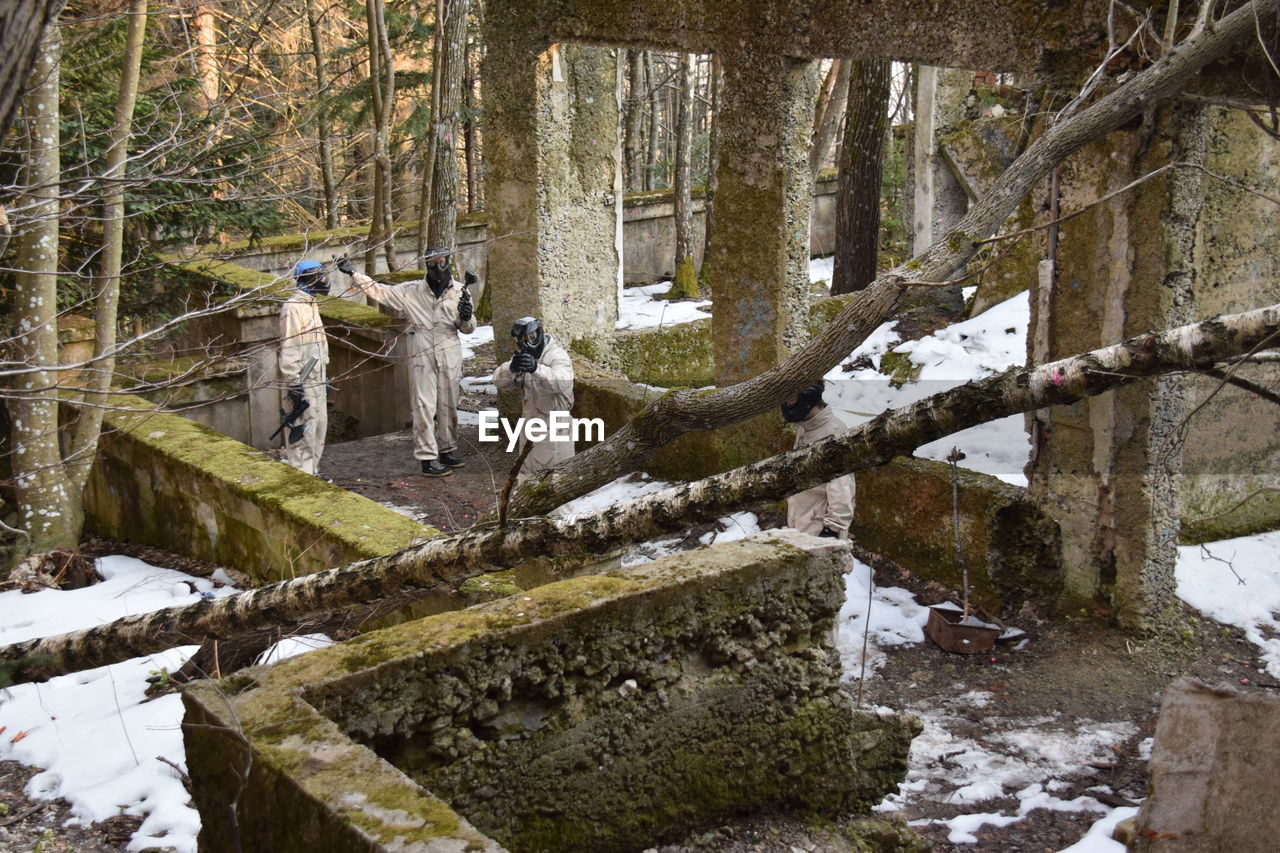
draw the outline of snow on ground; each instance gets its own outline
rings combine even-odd
[[[475,348],[494,340],[494,331],[491,325],[478,326],[471,334],[459,334],[462,351],[463,360],[475,357]]]
[[[176,669],[196,648],[191,646],[34,684],[20,685],[0,692],[0,757],[44,769],[29,783],[32,796],[66,798],[77,820],[98,821],[122,812],[145,817],[129,849],[167,844],[181,853],[195,853],[199,820],[175,771],[158,757],[186,766],[180,730],[181,702],[175,694],[145,701],[146,677]],[[954,844],[972,841],[980,825],[1014,823],[1035,808],[1098,812],[1102,817],[1070,853],[1119,853],[1124,848],[1110,839],[1111,828],[1134,809],[1109,809],[1087,795],[1067,801],[1054,796],[1067,776],[1136,732],[1129,721],[1063,722],[1050,717],[1029,719],[977,741],[961,733],[959,709],[983,705],[990,697],[958,684],[949,704],[912,707],[925,729],[912,745],[907,780],[877,808],[891,812],[925,800],[975,806],[974,811],[944,821]],[[123,616],[227,594],[233,589],[126,557],[105,557],[98,562],[106,581],[79,591],[0,592],[0,644],[79,629]],[[1265,651],[1272,673],[1276,675],[1275,612],[1280,609],[1280,532],[1179,549],[1178,595],[1210,617],[1239,627]],[[848,681],[856,682],[865,671],[870,677],[894,646],[922,642],[926,611],[907,590],[885,587],[869,590],[870,569],[855,560],[846,579],[846,600],[838,618],[837,645]],[[667,487],[663,482],[639,476],[616,481],[568,505],[570,513],[589,512]],[[734,513],[702,541],[729,541],[760,529],[753,513]],[[680,548],[682,538],[636,545],[624,558],[624,565],[645,562]],[[264,657],[272,661],[330,643],[324,636],[293,637]],[[1018,806],[991,812],[983,805],[1000,796],[1016,798]],[[866,667],[862,657],[863,631],[868,623]]]
[[[147,678],[177,670],[198,647],[193,645],[56,678],[45,683],[17,685],[0,691],[0,758],[44,769],[29,782],[28,793],[36,798],[66,798],[76,821],[95,822],[123,813],[145,817],[128,849],[169,846],[181,853],[195,853],[199,818],[175,769],[159,759],[167,759],[185,770],[185,756],[180,727],[183,712],[180,696],[171,693],[152,700],[146,699]],[[125,556],[108,556],[96,561],[104,581],[80,590],[45,590],[28,595],[16,590],[0,593],[0,645],[86,628],[126,616],[230,594],[237,590]],[[288,639],[264,654],[263,660],[273,662],[332,642],[321,634]]]
[[[1052,793],[1062,787],[1061,779],[1081,769],[1091,760],[1107,757],[1107,748],[1132,736],[1137,728],[1127,721],[1104,723],[1083,720],[1067,728],[1051,718],[1028,719],[978,741],[960,733],[968,722],[952,710],[985,706],[991,695],[956,684],[954,697],[940,705],[937,700],[905,709],[920,718],[924,728],[911,746],[907,779],[875,809],[888,813],[925,801],[955,805],[973,804],[978,810],[948,819],[913,822],[946,824],[951,843],[976,843],[975,833],[983,824],[1008,825],[1038,808],[1108,813],[1112,810],[1088,795],[1064,801]],[[846,680],[854,682],[872,676],[892,646],[924,642],[923,628],[929,612],[905,589],[886,587],[869,588],[871,569],[855,559],[846,580],[846,600],[838,616],[836,641]],[[990,801],[1013,797],[1019,802],[1016,808],[998,811],[983,810]]]
[[[1240,628],[1248,640],[1259,647],[1268,673],[1280,679],[1280,538],[1280,531],[1199,545],[1180,547],[1176,570],[1178,595],[1191,606],[1217,621]]]
[[[670,290],[672,282],[662,281],[651,285],[624,288],[619,299],[619,318],[616,325],[618,329],[635,329],[670,326],[712,316],[701,309],[711,305],[710,300],[671,302],[657,298]]]
[[[976,811],[933,823],[946,824],[951,843],[976,843],[975,833],[983,824],[1008,825],[1037,808],[1097,812],[1102,816],[1081,840],[1061,853],[1122,853],[1124,847],[1109,837],[1116,824],[1137,811],[1132,808],[1111,808],[1086,795],[1067,801],[1054,796],[1065,778],[1094,760],[1109,758],[1109,748],[1127,740],[1138,731],[1130,721],[1075,721],[1068,725],[1051,717],[1028,719],[977,741],[960,733],[965,722],[956,710],[987,704],[990,696],[957,684],[955,697],[945,704],[920,705],[906,709],[919,717],[925,728],[911,746],[907,780],[877,807],[880,812],[896,811],[924,799],[956,805],[985,803],[1001,797],[1016,797],[1018,807],[999,811]],[[1238,627],[1262,649],[1271,675],[1280,677],[1280,642],[1272,635],[1280,629],[1280,533],[1276,532],[1180,548],[1177,570],[1178,594],[1183,600],[1215,620]],[[855,683],[865,675],[871,678],[891,647],[923,641],[923,625],[928,613],[906,589],[868,587],[870,570],[856,559],[846,579],[846,601],[838,617],[837,642],[846,679]],[[868,623],[865,664],[861,651]],[[1150,738],[1143,754],[1150,756]],[[868,594],[872,600],[868,621]]]

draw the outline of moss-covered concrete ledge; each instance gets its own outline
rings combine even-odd
[[[178,415],[161,412],[141,398],[117,395],[105,417],[103,439],[86,491],[86,522],[92,531],[108,538],[150,544],[247,572],[261,583],[280,580],[396,551],[438,532],[358,495],[301,472],[220,433]]]
[[[177,262],[172,267],[209,284],[222,284],[243,292],[257,292],[260,296],[251,305],[264,303],[275,306],[293,290],[292,281],[257,271],[226,261],[213,259]],[[320,313],[326,321],[367,328],[383,328],[391,325],[394,319],[369,306],[362,305],[337,297],[319,299]]]
[[[981,473],[959,469],[959,504],[963,554],[969,570],[973,600],[994,613],[1015,609],[1028,600],[1051,610],[1060,604],[1064,580],[1058,525],[1039,508],[1027,490]],[[860,546],[887,557],[921,577],[960,589],[962,570],[956,559],[952,515],[952,491],[949,465],[928,460],[900,458],[884,466],[858,472],[855,517],[850,532]]]
[[[673,556],[615,574],[562,581],[473,608],[408,623],[222,681],[199,683],[184,692],[187,762],[202,820],[201,851],[357,851],[498,849],[491,839],[514,851],[634,851],[744,813],[791,811],[838,818],[868,808],[903,779],[910,740],[920,728],[914,719],[852,712],[831,641],[848,559],[846,547],[794,532],[776,532]]]

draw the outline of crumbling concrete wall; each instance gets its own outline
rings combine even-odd
[[[1213,686],[1184,678],[1166,689],[1159,716],[1149,768],[1150,793],[1137,814],[1134,835],[1127,849],[1136,853],[1218,853],[1222,851],[1261,851],[1274,849],[1280,832],[1280,812],[1275,807],[1275,760],[1280,751],[1280,698],[1252,691],[1247,693],[1227,685]]]
[[[202,815],[201,850],[265,851],[493,850],[498,843],[514,851],[638,850],[739,814],[793,810],[834,817],[871,806],[904,777],[908,744],[919,726],[912,720],[851,711],[831,641],[842,594],[846,548],[793,532],[770,532],[747,540],[673,556],[620,573],[556,583],[468,610],[409,623],[226,680],[196,685],[184,692],[184,734],[195,801]]]
[[[487,10],[484,20],[486,51],[482,69],[486,115],[487,196],[489,215],[488,273],[496,328],[509,328],[514,320],[525,315],[539,316],[549,332],[566,343],[585,338],[607,348],[616,325],[621,253],[621,149],[617,131],[619,118],[618,53],[615,49],[553,43],[540,35],[540,23],[518,4],[505,4]]]
[[[1098,198],[1167,164],[1185,162],[1208,168],[1210,161],[1247,169],[1230,149],[1244,140],[1255,140],[1242,156],[1270,155],[1275,143],[1255,141],[1261,133],[1225,118],[1223,110],[1186,103],[1157,109],[1152,124],[1120,131],[1087,147],[1062,167],[1062,209],[1087,211],[1061,226],[1056,281],[1033,291],[1030,349],[1036,363],[1091,349],[1152,329],[1166,328],[1205,318],[1233,304],[1239,308],[1264,302],[1273,283],[1274,211],[1261,221],[1237,216],[1233,204],[1261,213],[1241,187],[1217,181],[1198,168],[1170,168],[1104,204],[1088,207]],[[1208,480],[1210,494],[1235,472],[1274,476],[1276,414],[1237,394],[1224,395],[1222,404],[1234,423],[1212,418],[1200,425],[1200,441],[1193,446],[1182,432],[1196,400],[1189,380],[1174,376],[1141,383],[1069,406],[1040,411],[1033,421],[1032,490],[1061,526],[1068,590],[1074,595],[1102,600],[1126,625],[1153,628],[1166,624],[1176,610],[1174,569],[1183,484],[1196,482],[1197,468],[1220,466],[1227,476]]]
[[[1064,586],[1058,525],[1034,501],[1027,490],[980,473],[959,469],[959,510],[963,559],[968,567],[972,599],[993,613],[1017,610],[1026,601],[1048,609],[1056,608]],[[948,464],[920,459],[898,459],[889,464],[858,473],[856,512],[850,533],[859,546],[886,557],[924,579],[940,582],[956,590],[962,587],[962,568],[957,559],[952,521],[952,487]]]
[[[1203,226],[1197,233],[1195,252],[1199,271],[1194,287],[1196,319],[1246,310],[1280,299],[1280,212],[1272,200],[1280,195],[1280,143],[1257,128],[1240,111],[1213,112],[1204,164],[1217,177],[1204,179]],[[1206,376],[1191,380],[1190,401],[1196,413],[1190,420],[1183,453],[1182,515],[1192,523],[1184,530],[1184,540],[1218,539],[1280,528],[1280,408],[1244,390]],[[1266,387],[1280,387],[1280,365],[1239,365],[1236,374]]]

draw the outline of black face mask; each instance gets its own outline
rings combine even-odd
[[[800,391],[794,403],[784,402],[779,406],[783,419],[790,423],[799,423],[803,421],[813,407],[823,402],[822,397],[823,389],[821,385],[811,385]]]
[[[330,288],[326,278],[321,277],[317,278],[304,277],[299,279],[297,283],[298,287],[305,292],[314,296],[328,295]]]
[[[435,297],[439,298],[450,283],[450,278],[447,267],[439,267],[434,265],[430,265],[427,271],[426,280]]]

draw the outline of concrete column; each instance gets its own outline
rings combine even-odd
[[[618,285],[621,265],[618,224],[621,215],[618,68],[618,50],[570,44],[549,45],[528,34],[537,31],[532,22],[521,19],[529,10],[502,6],[485,18],[487,50],[481,76],[486,110],[487,206],[488,216],[488,283],[492,288],[495,332],[502,352],[511,323],[525,314],[539,317],[552,336],[591,356],[608,347],[616,326]]]
[[[279,307],[272,302],[238,309],[234,314],[239,327],[237,339],[242,351],[248,358],[247,384],[249,389],[248,410],[248,444],[260,450],[280,446],[279,437],[272,443],[268,438],[279,425],[283,396],[279,374],[279,357],[280,335]]]
[[[1189,411],[1186,379],[1173,377],[1131,386],[1071,406],[1053,408],[1039,423],[1030,487],[1061,527],[1068,593],[1108,606],[1120,624],[1152,630],[1169,624],[1176,614],[1174,569],[1179,521],[1179,488],[1183,446],[1178,431]],[[1060,234],[1056,283],[1043,276],[1032,299],[1034,356],[1052,359],[1112,343],[1141,332],[1182,324],[1193,320],[1193,287],[1198,274],[1196,252],[1205,195],[1203,174],[1190,168],[1169,171],[1063,225]],[[1206,107],[1181,105],[1158,109],[1153,127],[1115,133],[1083,150],[1062,167],[1061,210],[1073,211],[1171,161],[1204,162],[1209,131]]]
[[[725,52],[722,58],[724,74],[718,118],[721,143],[709,279],[715,306],[712,324],[717,385],[731,385],[776,365],[803,342],[808,310],[808,233],[812,186],[808,155],[816,81],[811,61],[793,59],[768,50],[761,52]]]

